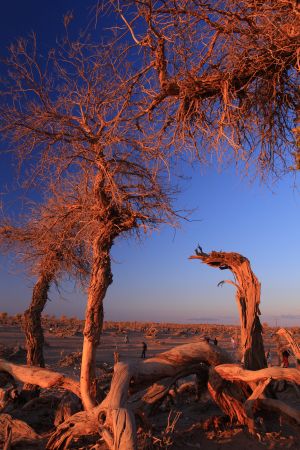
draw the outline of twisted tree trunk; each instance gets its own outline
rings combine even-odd
[[[243,256],[237,253],[217,252],[214,251],[209,254],[204,253],[200,247],[196,251],[196,255],[191,256],[190,259],[199,259],[204,263],[222,270],[229,269],[234,274],[235,281],[227,280],[220,282],[233,284],[236,288],[236,298],[239,311],[241,327],[241,347],[245,368],[251,370],[258,370],[267,367],[262,336],[262,327],[259,318],[260,312],[259,308],[260,298],[260,283],[252,271],[249,260]]]
[[[30,307],[24,312],[24,328],[27,351],[27,364],[35,366],[45,367],[44,355],[43,354],[44,337],[41,322],[41,315],[47,301],[50,284],[53,280],[54,276],[53,273],[43,273],[42,271],[34,287]]]
[[[112,281],[110,250],[113,242],[106,243],[104,246],[100,237],[94,242],[94,254],[92,270],[85,317],[84,338],[83,342],[82,359],[80,379],[80,386],[83,405],[86,410],[93,408],[96,404],[95,400],[91,392],[95,376],[96,354],[96,350],[99,343],[103,324],[103,301],[107,290]]]

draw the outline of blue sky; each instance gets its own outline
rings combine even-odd
[[[178,200],[178,207],[194,208],[193,221],[183,223],[181,229],[173,230],[166,227],[139,243],[133,240],[118,240],[113,249],[113,265],[114,281],[109,290],[105,304],[106,319],[115,320],[138,320],[192,322],[232,322],[237,320],[234,288],[228,285],[218,289],[217,283],[224,278],[232,278],[228,271],[220,271],[188,259],[199,242],[205,251],[218,250],[239,252],[250,259],[254,271],[262,284],[262,320],[283,325],[297,325],[300,321],[299,286],[299,267],[300,241],[299,237],[300,207],[300,193],[294,186],[294,178],[286,177],[270,187],[241,178],[234,169],[228,168],[221,173],[214,167],[197,169]],[[24,2],[11,0],[2,6],[0,34],[0,50],[2,54],[9,42],[17,36],[22,36],[33,30],[37,32],[37,37],[45,47],[55,43],[55,38],[62,29],[62,15],[72,8],[79,22],[93,2],[82,2],[73,0],[40,2],[33,0]],[[21,267],[15,268],[7,258],[0,257],[0,309],[13,313],[22,312],[29,303],[33,281],[23,276]],[[84,317],[85,294],[75,291],[71,283],[64,283],[60,297],[54,289],[50,295],[50,301],[46,312],[58,315],[64,314]],[[0,180],[2,193],[12,172],[10,159],[1,157]]]

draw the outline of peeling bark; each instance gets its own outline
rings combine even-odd
[[[243,425],[247,424],[248,418],[243,405],[247,398],[244,390],[240,384],[231,382],[223,379],[215,370],[215,367],[210,369],[208,384],[208,390],[211,396],[216,403],[225,414],[228,415],[231,421],[236,420]]]
[[[84,337],[83,344],[81,369],[80,380],[80,387],[83,405],[86,410],[90,409],[96,406],[96,402],[92,394],[92,387],[95,376],[96,358],[96,350],[99,343],[103,325],[103,302],[108,288],[112,281],[110,254],[111,242],[104,246],[96,239],[94,246],[94,256],[85,317]]]
[[[243,256],[237,253],[217,252],[213,251],[209,254],[204,253],[200,247],[196,251],[196,255],[191,256],[190,259],[198,259],[212,267],[216,267],[222,270],[228,269],[234,274],[235,282],[228,280],[222,281],[232,284],[236,287],[236,298],[239,312],[241,328],[241,347],[245,368],[251,370],[258,370],[267,367],[262,336],[262,327],[259,318],[260,312],[259,308],[260,298],[260,283],[252,271],[249,260]]]
[[[34,287],[30,307],[24,312],[24,327],[27,351],[27,364],[35,366],[45,367],[44,355],[43,354],[44,337],[41,322],[41,315],[46,304],[50,285],[54,278],[53,274],[45,273],[41,273],[39,278]]]

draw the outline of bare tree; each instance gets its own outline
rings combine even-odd
[[[259,1],[215,0],[209,2],[180,0],[176,1],[131,0],[118,2],[104,0],[99,7],[99,14],[106,10],[120,18],[116,22],[120,30],[118,38],[131,44],[127,53],[136,59],[139,72],[144,67],[144,73],[139,80],[140,100],[135,114],[143,131],[148,129],[148,124],[144,129],[143,120],[156,123],[156,137],[179,149],[189,148],[203,161],[209,161],[214,155],[218,162],[231,159],[251,173],[251,164],[264,179],[270,173],[276,176],[291,170],[298,156],[293,128],[299,114],[300,97],[299,90],[299,60],[300,16],[299,2],[292,0]]]
[[[88,251],[83,242],[77,239],[78,225],[71,222],[65,213],[66,206],[63,211],[53,197],[43,204],[31,204],[31,213],[27,219],[23,219],[22,224],[14,225],[7,220],[0,228],[0,247],[2,251],[14,253],[18,262],[24,264],[29,274],[38,277],[33,289],[30,307],[24,312],[24,327],[27,351],[27,364],[36,366],[45,367],[43,351],[44,337],[41,322],[41,316],[48,298],[48,294],[51,284],[56,284],[63,275],[69,274],[82,284],[86,281],[89,274],[89,262]]]
[[[91,408],[95,403],[90,391],[94,376],[96,349],[99,342],[103,321],[103,302],[107,289],[112,281],[110,251],[118,236],[135,232],[139,236],[165,223],[176,223],[177,213],[172,209],[173,181],[170,177],[168,150],[153,143],[132,125],[132,114],[135,103],[135,86],[140,76],[128,77],[132,67],[123,58],[123,48],[94,46],[84,42],[71,42],[67,36],[59,48],[50,52],[46,63],[39,61],[35,38],[29,42],[21,40],[10,48],[10,56],[6,62],[9,72],[0,110],[1,131],[26,168],[33,159],[32,170],[27,172],[25,180],[29,185],[38,182],[43,189],[49,189],[49,177],[64,185],[72,179],[68,201],[62,200],[59,189],[56,188],[55,203],[68,209],[67,216],[81,228],[78,234],[90,244],[92,252],[91,273],[87,303],[81,371],[81,394],[85,408]],[[74,207],[72,200],[75,191],[80,193],[81,204]]]
[[[230,280],[222,280],[219,285],[226,283],[232,284],[236,289],[236,298],[239,312],[241,329],[241,342],[242,358],[245,368],[251,370],[258,370],[267,367],[262,336],[262,328],[259,317],[260,313],[259,305],[260,303],[260,283],[251,268],[249,260],[240,254],[231,252],[219,252],[213,251],[208,254],[202,251],[202,248],[198,246],[196,250],[196,255],[191,256],[190,259],[198,259],[208,265],[222,270],[227,269],[231,271],[234,276],[234,281]]]

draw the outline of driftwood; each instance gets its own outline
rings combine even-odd
[[[228,269],[233,273],[235,281],[225,280],[218,284],[227,283],[234,285],[236,289],[236,298],[239,311],[241,328],[241,347],[245,369],[255,370],[267,367],[262,336],[262,327],[259,318],[260,312],[259,308],[260,298],[260,283],[252,271],[249,260],[243,256],[237,253],[217,252],[213,251],[208,254],[203,252],[200,246],[196,251],[196,255],[190,256],[190,259],[198,259],[212,267],[220,268],[221,270]]]
[[[39,386],[39,387],[43,388],[62,387],[72,392],[80,398],[80,391],[78,382],[60,373],[37,367],[29,367],[27,366],[14,364],[0,358],[0,371],[8,372],[13,378],[21,382]]]

